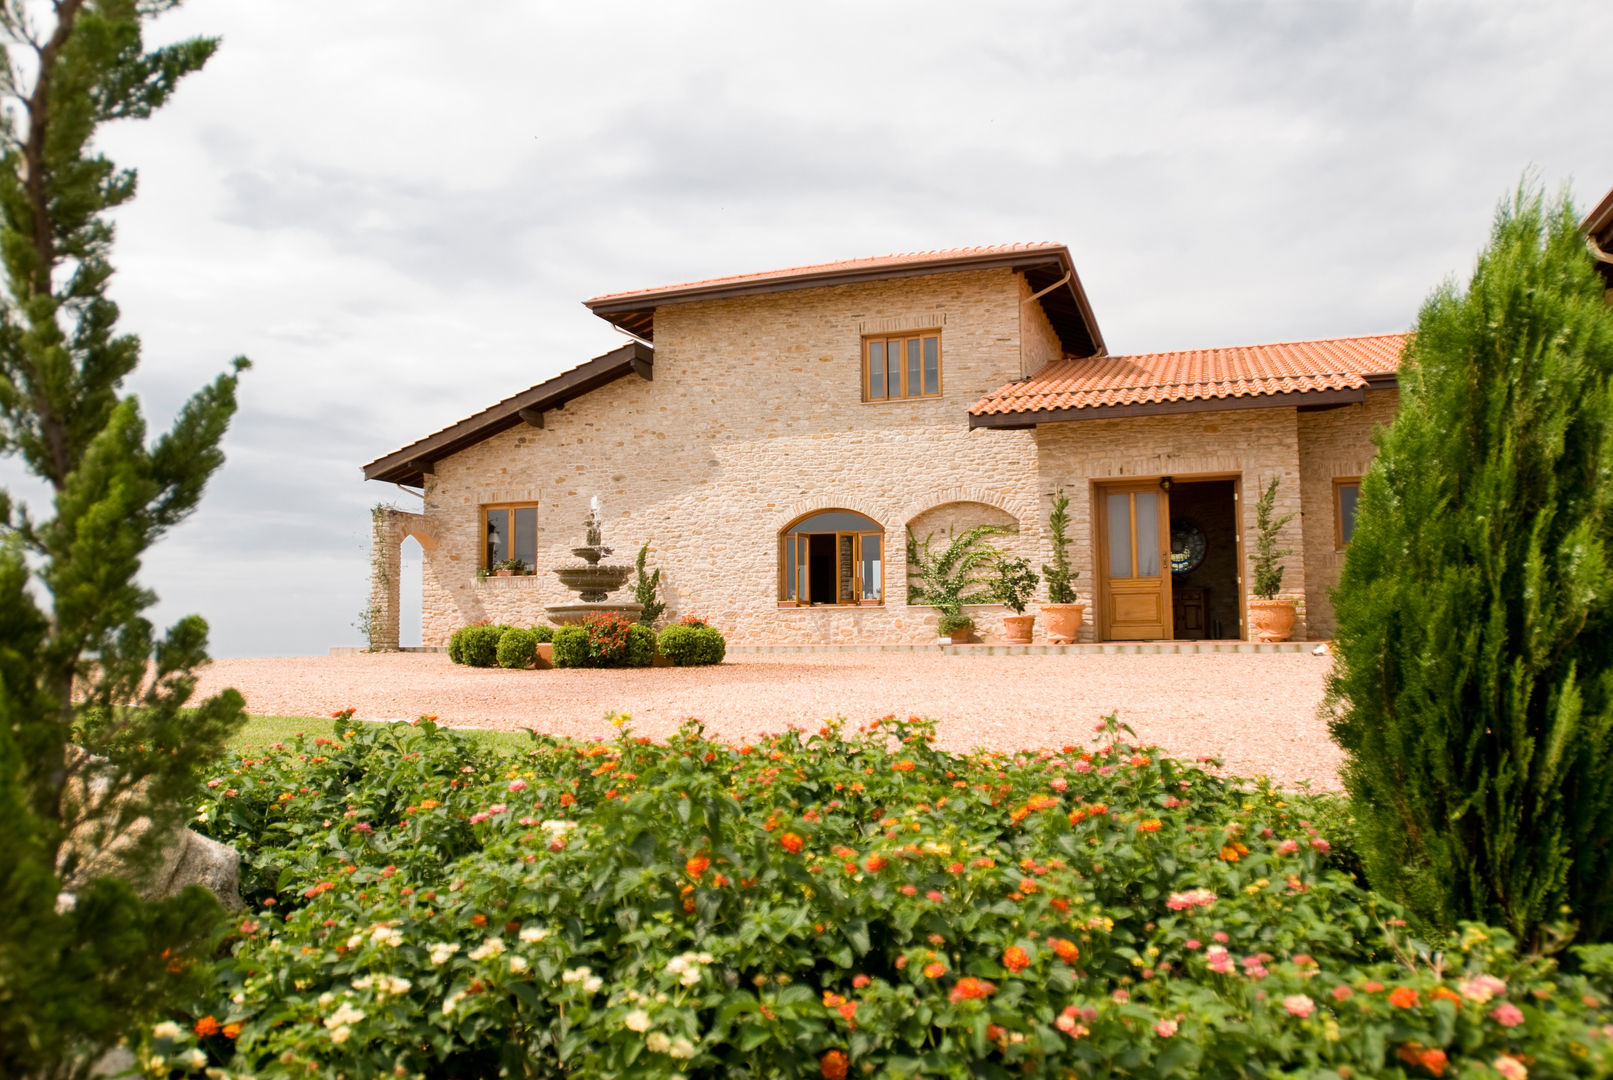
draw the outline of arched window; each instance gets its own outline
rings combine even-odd
[[[805,604],[879,604],[883,598],[883,529],[876,521],[848,510],[824,510],[807,515],[785,529],[780,538],[780,599]]]

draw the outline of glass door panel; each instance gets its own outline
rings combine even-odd
[[[1136,576],[1141,578],[1158,576],[1160,567],[1159,549],[1157,538],[1159,529],[1158,494],[1153,492],[1137,492],[1132,495],[1134,511],[1136,544],[1135,555]]]
[[[864,534],[859,537],[859,559],[860,599],[878,602],[882,595],[882,537],[877,534]]]
[[[1112,578],[1132,578],[1132,558],[1133,546],[1131,516],[1131,495],[1127,493],[1111,493],[1106,496],[1107,508],[1108,575]]]

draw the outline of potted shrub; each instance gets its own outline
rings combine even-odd
[[[495,576],[506,577],[526,574],[526,565],[521,559],[511,558],[495,564],[493,570]]]
[[[960,612],[943,612],[937,624],[938,636],[951,644],[965,644],[969,642],[973,626],[973,620]]]
[[[1289,638],[1296,618],[1295,601],[1287,598],[1279,599],[1283,574],[1282,559],[1292,553],[1291,549],[1278,549],[1278,532],[1296,515],[1291,512],[1279,518],[1274,517],[1273,510],[1279,479],[1274,477],[1256,502],[1256,549],[1253,570],[1254,596],[1248,600],[1248,614],[1251,639],[1265,643],[1285,641]]]
[[[1049,521],[1050,534],[1053,550],[1053,563],[1043,565],[1042,571],[1047,581],[1049,602],[1042,606],[1044,629],[1049,641],[1056,644],[1069,644],[1074,642],[1084,614],[1084,606],[1072,584],[1079,572],[1070,570],[1067,554],[1069,539],[1067,535],[1069,498],[1061,488],[1054,499]]]
[[[932,533],[920,543],[909,528],[907,533],[908,601],[909,605],[928,605],[936,607],[941,613],[938,629],[939,636],[953,644],[967,643],[974,624],[962,611],[962,605],[990,600],[992,590],[979,576],[979,572],[996,561],[998,555],[994,548],[979,546],[986,536],[1012,533],[1014,529],[1001,525],[988,524],[972,527],[959,536],[949,529],[947,548],[938,554],[931,551]]]
[[[1027,560],[1019,557],[999,557],[996,561],[997,578],[993,585],[993,595],[1014,613],[1004,616],[1004,634],[1007,644],[1031,644],[1035,615],[1026,613],[1025,608],[1040,580],[1039,576],[1032,570]]]

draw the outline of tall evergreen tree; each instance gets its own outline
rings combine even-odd
[[[205,652],[206,624],[198,617],[184,618],[159,638],[142,613],[156,598],[136,581],[144,549],[195,509],[208,477],[223,463],[219,443],[236,406],[236,384],[244,359],[186,402],[169,431],[149,443],[137,400],[121,388],[140,358],[139,340],[115,330],[119,309],[107,294],[113,229],[107,214],[135,195],[135,172],[117,167],[93,149],[94,135],[108,121],[147,118],[214,53],[216,40],[191,40],[147,52],[141,37],[145,20],[177,6],[178,0],[0,0],[0,92],[8,101],[0,132],[0,253],[6,288],[0,303],[0,452],[19,459],[51,488],[53,514],[38,516],[0,492],[0,1058],[2,1076],[73,1076],[172,993],[214,920],[218,905],[198,888],[161,903],[142,903],[127,883],[87,872],[85,854],[114,841],[130,842],[130,865],[138,868],[188,804],[199,764],[218,758],[227,733],[243,719],[241,698],[231,691],[187,709]]]
[[[1499,207],[1490,240],[1465,291],[1447,283],[1425,302],[1402,364],[1400,413],[1378,436],[1379,454],[1362,482],[1359,516],[1335,596],[1338,618],[1337,662],[1330,684],[1333,736],[1348,753],[1343,775],[1361,828],[1362,855],[1370,882],[1440,929],[1470,918],[1504,926],[1535,949],[1557,944],[1550,927],[1566,910],[1582,941],[1613,939],[1613,393],[1613,318],[1566,193],[1551,203],[1527,184]]]

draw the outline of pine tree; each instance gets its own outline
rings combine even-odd
[[[1566,194],[1551,203],[1527,184],[1499,208],[1490,240],[1465,291],[1447,283],[1425,302],[1402,364],[1400,413],[1378,436],[1379,454],[1362,483],[1358,519],[1335,598],[1338,617],[1337,662],[1330,684],[1332,733],[1349,755],[1342,775],[1361,828],[1362,858],[1372,886],[1402,901],[1436,929],[1474,918],[1505,927],[1535,949],[1561,944],[1551,925],[1566,913],[1583,941],[1613,939],[1613,547],[1613,319]]]
[[[116,332],[118,308],[108,295],[113,228],[107,214],[134,196],[137,177],[95,152],[93,137],[109,121],[146,118],[213,55],[216,40],[191,40],[146,52],[142,25],[179,0],[0,0],[0,90],[9,104],[0,128],[0,253],[6,292],[0,300],[0,449],[50,485],[53,515],[41,517],[0,492],[0,1007],[0,1076],[81,1076],[90,1061],[181,989],[218,916],[217,902],[198,888],[161,903],[140,901],[130,883],[86,873],[82,856],[114,840],[145,837],[129,849],[131,866],[148,865],[155,848],[191,803],[198,766],[221,757],[224,738],[243,719],[241,698],[232,691],[191,706],[196,670],[206,659],[206,624],[198,617],[183,618],[160,638],[142,613],[156,598],[135,581],[145,549],[194,510],[210,475],[223,463],[219,443],[234,412],[241,360],[184,404],[170,430],[149,444],[137,400],[121,388],[141,356],[138,338]]]

